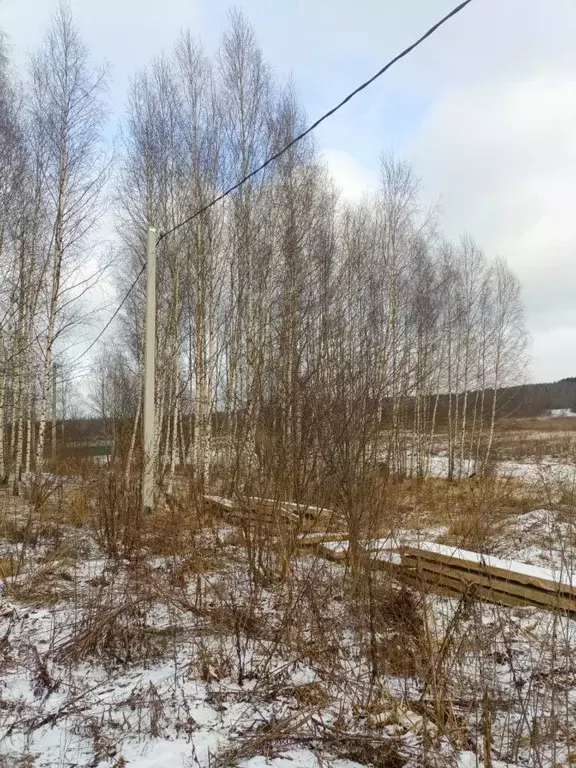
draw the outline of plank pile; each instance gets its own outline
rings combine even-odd
[[[576,578],[566,573],[555,573],[549,570],[514,561],[507,560],[434,543],[425,542],[416,547],[404,546],[400,550],[403,567],[414,581],[424,581],[445,593],[454,595],[468,593],[486,601],[512,606],[530,605],[547,610],[558,610],[576,615]]]
[[[248,497],[237,501],[223,497],[207,495],[204,498],[205,503],[215,511],[223,515],[226,519],[244,524],[275,525],[285,525],[301,529],[309,529],[315,526],[325,527],[330,524],[334,516],[332,511],[324,508],[291,502],[254,497]]]
[[[411,587],[450,596],[469,595],[488,602],[510,606],[532,606],[547,610],[558,610],[576,616],[576,577],[566,573],[556,573],[542,568],[431,542],[408,545],[389,540],[362,541],[361,546],[368,556],[372,569],[384,569],[394,578]],[[316,545],[316,552],[333,561],[347,563],[349,541],[326,537]]]
[[[561,574],[525,564],[431,542],[408,544],[390,539],[363,540],[360,544],[373,569],[385,569],[390,576],[411,587],[451,596],[469,595],[485,601],[510,606],[533,606],[547,610],[560,610],[576,617],[576,577],[565,573]],[[206,495],[204,499],[207,505],[226,519],[244,525],[283,526],[298,534],[299,543],[302,549],[313,549],[322,556],[336,562],[347,563],[349,543],[345,534],[326,533],[338,520],[334,512],[319,507],[256,497],[248,497],[237,501],[223,497]]]

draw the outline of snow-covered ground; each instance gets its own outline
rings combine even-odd
[[[561,462],[545,456],[542,460],[535,462],[501,461],[494,464],[494,472],[500,477],[512,477],[527,483],[562,483],[576,486],[576,465],[566,462]],[[449,472],[449,459],[447,455],[435,455],[429,459],[429,474],[433,477],[447,477]],[[454,467],[454,476],[468,477],[476,472],[476,466],[474,460],[464,460],[464,462],[456,461]]]
[[[379,684],[379,706],[374,713],[361,700],[370,683],[352,634],[342,637],[342,654],[337,666],[340,677],[318,663],[308,662],[287,651],[272,653],[262,638],[257,643],[243,639],[237,654],[234,637],[206,635],[207,621],[186,612],[158,610],[144,619],[149,631],[168,630],[169,641],[157,658],[122,660],[103,656],[75,661],[62,654],[74,633],[76,618],[72,604],[35,608],[6,602],[2,608],[3,670],[1,689],[1,752],[12,765],[161,768],[194,768],[231,765],[253,768],[296,766],[352,768],[372,764],[337,755],[338,750],[363,753],[352,741],[355,736],[361,746],[368,740],[398,761],[371,763],[418,768],[425,753],[436,755],[434,766],[480,766],[481,738],[473,749],[458,748],[439,732],[433,718],[421,716],[420,705],[428,684],[421,680],[383,674]],[[521,739],[522,719],[548,721],[552,718],[554,688],[576,674],[571,661],[576,642],[573,624],[530,609],[513,611],[480,604],[458,624],[453,624],[461,608],[458,601],[438,598],[429,604],[435,634],[450,638],[443,661],[450,666],[450,697],[456,703],[455,720],[474,734],[482,715],[477,691],[480,670],[493,702],[506,701],[506,711],[493,713],[493,734],[501,760],[494,758],[492,766],[535,766],[535,750]],[[566,691],[570,705],[563,719],[576,717],[576,688]],[[552,765],[553,746],[539,747],[538,756],[544,766]],[[564,639],[555,649],[547,646],[553,632]],[[554,746],[558,755],[566,755],[566,746],[560,738]],[[330,610],[335,621],[341,622],[339,602]],[[245,679],[237,681],[238,664],[244,665]],[[406,637],[406,652],[411,653],[412,640]],[[518,688],[522,680],[531,681],[526,689]],[[16,762],[26,755],[31,762]],[[555,682],[548,679],[554,667]],[[277,729],[276,739],[268,738]]]
[[[576,417],[576,413],[572,409],[563,408],[559,409],[552,409],[545,414],[543,418],[557,418]]]
[[[353,713],[353,701],[361,701],[369,682],[366,666],[352,635],[344,639],[334,679],[321,664],[302,659],[288,648],[275,648],[275,639],[262,632],[251,638],[241,630],[215,626],[209,610],[198,608],[198,590],[206,592],[219,581],[218,574],[203,574],[203,586],[188,589],[175,600],[159,599],[166,564],[157,560],[151,572],[139,577],[152,581],[147,595],[134,595],[133,573],[99,561],[84,562],[73,572],[57,565],[55,578],[75,585],[75,598],[59,600],[49,607],[37,607],[13,600],[4,600],[0,614],[0,634],[3,638],[2,680],[0,686],[0,751],[9,765],[74,766],[169,768],[235,765],[253,768],[266,765],[353,768],[364,765],[337,752],[362,752],[369,740],[372,751],[402,755],[402,764],[414,765],[422,752],[423,720],[406,701],[387,702],[390,723],[367,731],[367,713]],[[300,576],[319,578],[342,590],[342,570],[307,558]],[[263,607],[275,619],[273,604],[280,596],[264,591],[261,596]],[[233,599],[243,602],[246,583],[233,577],[231,584],[239,590]],[[86,619],[98,599],[102,604],[92,626]],[[440,739],[439,750],[457,758],[447,739]],[[329,609],[333,617],[342,620],[342,606],[338,600]],[[279,729],[271,753],[266,732]],[[347,729],[336,724],[345,711],[350,719]],[[110,620],[110,636],[101,631]],[[23,590],[26,581],[19,578],[18,587]]]
[[[234,637],[206,633],[209,624],[202,617],[156,605],[140,620],[149,633],[165,631],[168,642],[147,658],[125,659],[120,646],[117,659],[104,654],[74,661],[69,644],[78,630],[74,606],[66,602],[41,609],[6,601],[2,608],[3,666],[0,693],[0,748],[9,765],[162,768],[199,768],[230,765],[252,768],[295,766],[354,768],[370,764],[332,754],[338,750],[361,753],[365,741],[370,740],[373,753],[390,755],[390,760],[371,764],[417,767],[426,752],[437,755],[432,765],[465,767],[483,765],[472,749],[457,749],[439,730],[433,719],[420,715],[418,703],[426,693],[424,681],[384,675],[380,682],[386,692],[376,713],[362,707],[362,693],[369,687],[369,677],[352,635],[342,637],[342,656],[337,664],[341,679],[322,665],[304,661],[285,649],[275,654],[261,637],[257,643],[242,639],[239,651]],[[462,656],[455,651],[472,631],[477,642],[488,647],[484,661],[494,699],[516,697],[517,676],[531,677],[536,668],[545,671],[551,667],[540,645],[552,630],[551,617],[532,611],[507,612],[494,606],[477,606],[483,617],[464,617],[448,656],[462,666],[454,680],[456,700],[468,701],[459,715],[474,724],[476,714],[464,714],[476,701],[477,662],[471,649]],[[494,727],[506,761],[493,760],[493,766],[533,766],[531,747],[518,748],[513,742],[506,717],[495,714]],[[437,635],[443,636],[461,607],[456,600],[438,599],[430,605]],[[543,719],[549,716],[549,694],[546,687],[518,700]],[[558,625],[558,632],[570,631],[568,649],[576,646],[571,627]],[[331,612],[340,623],[341,608],[337,602]],[[556,651],[555,663],[569,664],[569,660]],[[244,680],[237,679],[239,665],[244,667]],[[277,738],[269,741],[267,733],[276,729]],[[346,715],[346,726],[337,723]]]
[[[493,768],[566,766],[576,748],[576,621],[532,608],[515,609],[430,595],[409,597],[391,583],[385,571],[374,576],[371,625],[359,608],[345,567],[305,553],[294,558],[283,578],[265,558],[255,579],[255,558],[239,542],[233,531],[220,528],[197,535],[187,557],[148,556],[142,563],[105,558],[87,528],[63,528],[59,542],[41,539],[25,554],[21,541],[0,541],[0,557],[24,555],[22,572],[4,579],[4,597],[0,605],[0,768],[85,768],[265,768],[357,768],[372,765],[394,768],[482,768],[485,733],[490,732]],[[576,555],[572,516],[566,511],[539,509],[507,517],[490,544],[491,557],[523,562],[529,573],[571,574]],[[402,530],[369,545],[384,560],[390,557],[390,544],[442,540],[449,529],[440,525],[426,530]]]

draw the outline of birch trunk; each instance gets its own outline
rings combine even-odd
[[[136,412],[133,425],[130,443],[126,463],[125,471],[124,475],[127,486],[128,485],[135,447],[138,428],[141,416],[142,402],[142,387],[138,386],[138,396]]]
[[[179,399],[175,396],[174,401],[172,424],[171,448],[169,477],[167,491],[170,496],[173,492],[173,488],[176,465],[178,446],[178,427]]]
[[[5,436],[5,399],[6,377],[6,364],[3,333],[0,328],[0,363],[1,367],[0,376],[0,479],[5,477],[5,458],[4,454]]]

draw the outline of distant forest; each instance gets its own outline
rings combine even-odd
[[[568,377],[555,382],[528,384],[498,389],[496,408],[499,421],[511,418],[530,418],[544,416],[549,411],[556,409],[570,409],[576,411],[576,377]],[[112,433],[117,431],[118,424],[113,425],[100,418],[69,419],[64,424],[60,424],[60,441],[64,436],[64,443],[81,443],[85,444],[106,442],[110,440]],[[437,410],[439,422],[445,421],[449,408],[449,395],[443,394],[438,397]],[[466,397],[469,414],[473,413],[476,401],[481,397],[481,391],[470,391]],[[488,389],[484,393],[484,407],[488,412],[492,407],[493,390]],[[415,397],[407,397],[404,405],[408,416],[413,410]],[[224,420],[215,413],[213,428],[216,432]],[[384,427],[387,420],[386,408],[381,416]],[[429,407],[433,408],[436,397],[430,399]],[[451,398],[453,408],[457,396],[452,393]],[[460,393],[458,397],[461,405],[464,393]]]
[[[505,416],[521,418],[540,416],[553,409],[571,409],[576,411],[576,377],[567,377],[556,382],[532,384],[513,387],[508,387],[498,390],[497,407],[501,417]]]
[[[529,418],[545,416],[547,412],[557,409],[570,409],[576,411],[576,377],[568,377],[555,382],[529,384],[499,388],[497,392],[496,411],[498,421],[509,418]],[[438,418],[442,420],[448,415],[451,400],[453,410],[458,397],[460,409],[464,398],[464,392],[457,395],[452,392],[452,396],[445,394],[439,396],[437,407]],[[480,390],[469,391],[466,399],[467,405],[467,415],[472,416],[482,395]],[[483,410],[488,411],[492,409],[494,393],[494,389],[485,389]],[[432,396],[430,401],[435,401],[436,397]],[[408,404],[408,409],[412,410]]]

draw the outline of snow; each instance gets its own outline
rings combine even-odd
[[[391,564],[398,565],[402,565],[402,558],[400,554],[396,552],[383,550],[377,551],[373,554],[373,559],[383,562],[387,562]]]
[[[186,739],[176,739],[172,741],[161,740],[151,744],[143,755],[141,746],[135,745],[130,745],[121,752],[130,768],[185,768],[189,766],[210,764],[210,755],[216,754],[219,741],[217,734],[202,733],[191,741]]]
[[[258,755],[246,761],[239,762],[239,768],[321,768],[321,764],[317,757],[311,751],[303,749],[297,750],[287,750],[280,756],[270,760]],[[339,760],[332,763],[333,768],[355,768],[360,765],[347,760]]]
[[[437,727],[420,706],[428,694],[418,671],[403,672],[384,666],[377,681],[384,705],[375,712],[363,708],[372,697],[371,670],[366,661],[366,636],[357,633],[345,592],[345,568],[306,553],[294,559],[294,571],[301,579],[288,597],[278,585],[257,588],[248,579],[244,552],[236,544],[218,569],[193,575],[178,594],[188,607],[162,599],[175,594],[161,578],[182,562],[177,558],[149,557],[152,598],[132,620],[142,632],[169,638],[159,655],[119,661],[100,653],[76,662],[58,657],[97,598],[105,601],[104,608],[117,606],[130,599],[130,564],[106,561],[91,543],[91,556],[70,565],[76,595],[58,594],[56,604],[36,608],[17,597],[38,565],[35,556],[17,579],[7,582],[6,599],[0,603],[0,644],[6,639],[0,659],[0,755],[8,755],[6,766],[18,765],[15,756],[28,752],[38,756],[33,768],[60,768],[65,765],[115,768],[122,757],[130,768],[207,768],[221,763],[223,752],[248,743],[252,748],[226,763],[241,768],[364,768],[361,764],[323,749],[322,734],[331,733],[342,714],[346,733],[394,739],[406,753],[406,768],[421,767],[423,736]],[[482,690],[488,688],[493,705],[494,768],[548,767],[568,761],[564,745],[550,741],[536,757],[530,743],[530,722],[541,717],[544,729],[559,706],[566,722],[576,722],[576,622],[537,610],[474,603],[466,615],[458,599],[429,596],[424,601],[432,648],[442,648],[442,675],[459,721],[470,737],[458,747],[441,740],[433,743],[443,757],[429,765],[465,768],[486,768],[473,749],[481,753]],[[559,571],[567,572],[569,522],[552,510],[538,509],[511,517],[496,555],[484,555],[432,541],[447,531],[440,526],[423,531],[401,530],[390,536],[360,542],[376,559],[399,563],[398,547],[408,545],[521,573],[530,578],[554,580]],[[242,611],[252,598],[258,601],[254,636],[216,627],[206,615],[206,605]],[[285,635],[277,642],[277,628],[294,622],[292,613],[282,608],[296,596],[310,598],[318,624],[298,622],[298,645],[291,646]],[[411,640],[409,630],[387,627],[387,617],[373,640],[384,654],[394,641],[408,656]],[[296,735],[262,746],[259,734],[300,716]],[[40,690],[36,651],[56,688]],[[349,542],[333,540],[322,545],[335,552],[345,551]],[[195,612],[197,583],[202,583],[203,611]],[[377,586],[395,590],[384,575],[376,573]],[[305,697],[306,690],[323,694],[317,703]],[[89,585],[100,576],[111,583],[107,587]],[[311,648],[317,637],[321,646],[317,656]],[[242,665],[246,676],[238,683],[238,666]],[[323,726],[317,743],[314,722]],[[154,591],[157,582],[166,589],[161,596]],[[266,631],[257,630],[260,619]]]
[[[576,413],[571,409],[564,408],[562,409],[552,409],[546,413],[545,417],[546,416],[550,418],[575,417],[576,417]]]
[[[373,559],[383,562],[400,565],[402,561],[399,553],[391,550],[397,549],[400,545],[396,538],[389,538],[385,539],[365,540],[359,542],[361,546],[369,551]],[[334,553],[343,553],[349,550],[349,541],[334,541],[332,542],[326,542],[321,546]]]
[[[495,464],[494,471],[499,477],[513,477],[529,484],[540,483],[559,483],[576,485],[576,465],[560,462],[549,459],[544,459],[539,462],[500,461]],[[431,477],[448,477],[449,471],[449,457],[440,455],[430,457],[428,470]],[[454,476],[459,477],[468,477],[476,471],[475,461],[466,459],[463,463],[456,461],[453,468]]]
[[[384,539],[361,540],[360,545],[368,548],[372,551],[384,550],[398,547],[398,543],[396,539],[391,537]],[[349,541],[345,540],[340,541],[330,541],[323,544],[325,548],[336,553],[341,552],[347,552],[349,547]]]
[[[464,751],[459,754],[457,768],[485,768],[486,765],[484,760],[479,758],[476,754],[470,751]],[[492,759],[492,768],[524,768],[510,762],[504,763],[498,760]]]

